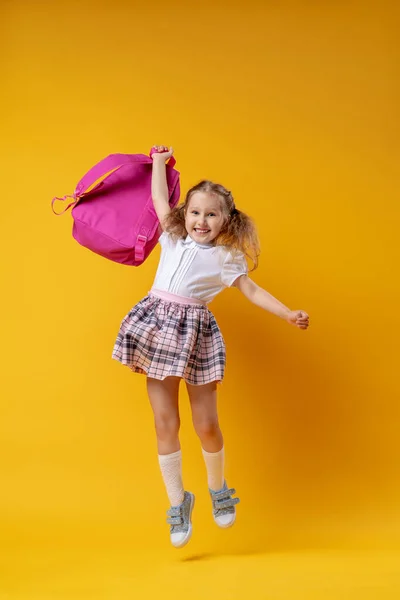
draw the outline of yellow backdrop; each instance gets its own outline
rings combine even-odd
[[[236,289],[223,292],[211,306],[225,336],[228,352],[227,377],[220,391],[220,416],[226,442],[228,482],[236,487],[241,498],[237,527],[224,533],[213,525],[200,447],[192,429],[185,390],[182,385],[182,441],[185,485],[197,495],[193,541],[179,556],[192,559],[214,553],[236,555],[290,552],[301,549],[397,547],[399,540],[399,382],[398,189],[399,123],[396,63],[399,55],[395,3],[269,2],[190,4],[175,2],[32,2],[15,0],[1,5],[2,73],[1,344],[1,417],[2,489],[0,507],[3,555],[9,559],[3,589],[44,599],[68,589],[68,578],[50,562],[55,548],[75,548],[68,559],[78,574],[77,548],[99,550],[96,572],[100,577],[113,552],[142,553],[128,579],[116,579],[114,591],[75,589],[70,597],[133,597],[139,570],[150,575],[142,592],[159,589],[144,555],[171,556],[164,511],[168,506],[158,467],[152,415],[145,395],[145,379],[111,360],[112,347],[123,315],[150,289],[157,264],[158,248],[140,269],[113,264],[83,248],[71,238],[71,216],[54,217],[49,207],[52,196],[72,193],[77,180],[96,162],[111,152],[147,153],[152,144],[173,144],[183,192],[204,177],[220,182],[232,189],[238,206],[256,219],[262,246],[259,268],[253,279],[291,308],[307,310],[312,324],[306,333],[250,304]],[[59,573],[59,589],[39,578],[41,550],[47,549],[47,577]]]

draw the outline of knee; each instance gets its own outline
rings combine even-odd
[[[220,434],[220,430],[218,421],[214,419],[203,419],[201,420],[194,421],[194,427],[197,434],[201,440],[206,439],[214,438]]]
[[[168,440],[178,436],[180,425],[180,420],[178,416],[165,414],[156,415],[155,420],[155,426],[156,432],[158,439],[164,440]]]

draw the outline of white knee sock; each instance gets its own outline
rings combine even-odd
[[[174,453],[166,455],[158,455],[162,476],[166,487],[167,493],[171,506],[178,506],[183,502],[184,496],[184,491],[182,479],[182,455],[181,450]]]
[[[210,453],[202,449],[207,471],[208,483],[208,487],[213,491],[218,491],[222,489],[224,484],[224,447],[218,452],[214,453]]]

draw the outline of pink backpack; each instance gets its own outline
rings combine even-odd
[[[144,261],[156,245],[160,235],[159,222],[153,206],[151,195],[151,185],[152,165],[151,152],[150,157],[142,154],[114,154],[110,155],[91,168],[79,182],[72,196],[68,195],[61,198],[55,197],[52,201],[53,212],[58,215],[63,214],[72,206],[73,228],[72,235],[81,245],[102,256],[116,262],[128,265],[138,266]],[[179,172],[174,169],[176,160],[172,157],[166,167],[169,201],[171,209],[178,203],[180,193]],[[65,201],[68,197],[74,200],[60,213],[56,213],[54,209],[55,200]]]

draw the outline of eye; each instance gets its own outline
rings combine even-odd
[[[198,211],[194,210],[192,210],[191,213],[194,214],[198,214]]]
[[[215,213],[209,213],[208,216],[216,216]]]

